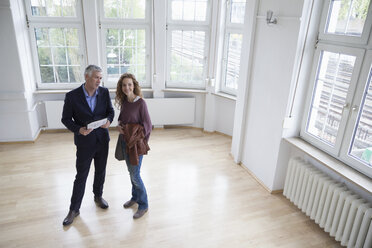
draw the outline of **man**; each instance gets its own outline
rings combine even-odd
[[[77,148],[76,157],[76,169],[77,171],[74,182],[69,213],[63,221],[63,225],[70,225],[73,221],[75,217],[79,215],[79,211],[85,190],[86,183],[92,159],[94,159],[95,170],[93,187],[94,199],[97,205],[103,209],[108,208],[108,204],[102,197],[104,183],[105,179],[106,167],[110,137],[109,136],[108,129],[114,117],[114,113],[108,89],[99,86],[102,79],[102,69],[94,65],[89,65],[85,70],[84,74],[85,78],[85,83],[66,94],[61,121],[68,129],[74,133],[74,142]],[[87,129],[87,124],[107,117],[107,122],[98,128],[94,129]]]

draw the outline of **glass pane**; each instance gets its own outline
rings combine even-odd
[[[64,28],[49,28],[50,44],[52,46],[65,46]]]
[[[121,49],[121,53],[120,64],[128,65],[134,62],[135,57],[134,54],[134,50],[131,48],[123,48],[125,49]]]
[[[119,15],[117,7],[116,9],[117,1],[118,0],[105,0],[104,3],[104,16],[107,18],[117,18]]]
[[[175,0],[173,1],[172,2],[172,20],[182,20],[183,14],[183,1]]]
[[[62,10],[62,15],[66,17],[71,17],[76,16],[76,0],[62,0],[63,7]]]
[[[106,32],[106,46],[107,68],[108,77],[109,81],[117,81],[118,77],[123,73],[128,72],[134,73],[138,80],[140,81],[138,73],[142,73],[140,78],[143,78],[146,74],[141,72],[146,70],[146,34],[145,30],[141,29],[108,29]],[[145,81],[141,79],[140,83],[144,83]]]
[[[35,28],[35,35],[40,69],[41,81],[42,83],[71,82],[81,82],[81,66],[80,53],[81,47],[79,46],[78,29],[74,28]],[[70,76],[70,71],[73,70],[74,76]],[[71,69],[66,65],[72,65],[75,66]]]
[[[207,4],[206,0],[205,2],[196,2],[195,5],[195,20],[198,21],[205,21],[206,17]]]
[[[171,62],[170,77],[171,81],[185,83],[190,84],[199,84],[203,82],[203,78],[204,66],[205,63],[204,58],[204,54],[205,32],[199,31],[186,31],[176,30],[172,32]]]
[[[183,6],[183,20],[190,21],[196,20],[195,19],[195,2],[188,1],[184,1]]]
[[[118,64],[119,62],[119,48],[115,47],[117,48],[113,48],[106,51],[107,57],[107,64]]]
[[[82,74],[81,70],[81,66],[73,66],[71,67],[72,66],[68,67],[69,69],[70,82],[83,82]]]
[[[207,6],[208,0],[172,0],[171,5],[171,9],[172,13],[171,14],[172,20],[194,21],[204,21],[206,20],[207,12]]]
[[[52,17],[58,17],[62,16],[62,6],[60,5],[60,1],[49,0],[45,0],[46,2],[46,8],[47,16]]]
[[[362,33],[366,19],[370,2],[370,0],[332,0],[330,6],[326,30],[326,33],[331,33],[339,35],[356,36],[360,37]]]
[[[68,67],[66,66],[57,66],[55,72],[56,70],[56,79],[57,83],[65,82],[69,82],[68,73]]]
[[[138,82],[145,82],[146,80],[146,75],[145,68],[143,67],[139,67],[136,69],[138,69],[136,73],[137,76],[136,77]]]
[[[233,23],[239,23],[243,24],[244,22],[245,9],[246,1],[244,0],[232,0],[231,3],[230,22]]]
[[[66,62],[70,65],[80,65],[79,52],[78,48],[68,48],[67,51],[68,62]]]
[[[107,71],[108,76],[109,80],[110,78],[117,81],[120,76],[119,70],[119,66],[109,65],[108,64]]]
[[[66,45],[70,47],[79,47],[79,42],[78,31],[77,29],[73,29],[69,28],[71,29],[65,29]]]
[[[146,13],[146,0],[104,0],[104,14],[106,18],[110,18],[131,19],[145,19]]]
[[[46,7],[45,0],[31,0],[31,12],[33,16],[46,16]]]
[[[119,30],[117,29],[108,29],[106,32],[106,45],[109,46],[116,46],[118,45],[119,35]]]
[[[172,54],[171,61],[170,77],[170,81],[175,82],[180,82],[181,80],[181,76],[182,70],[181,72],[179,64],[180,65],[182,64],[181,59],[182,61],[182,57],[178,54],[176,52]]]
[[[228,38],[227,58],[225,75],[225,87],[233,89],[237,90],[238,86],[238,82],[240,67],[240,58],[241,50],[242,38],[242,34],[230,34]]]
[[[54,77],[53,67],[49,66],[40,66],[40,70],[41,78],[42,83],[53,83],[55,82]]]
[[[31,12],[33,16],[59,17],[75,17],[77,16],[76,11],[77,0],[31,0]]]
[[[371,85],[372,77],[372,66],[371,66],[367,83],[366,87],[361,104],[357,120],[357,124],[353,134],[351,147],[349,151],[349,155],[371,167],[372,167],[372,105],[372,83]]]
[[[66,48],[54,48],[53,47],[52,52],[54,59],[54,63],[57,65],[65,65],[67,64],[66,53]]]
[[[335,145],[344,105],[346,104],[346,99],[354,67],[355,60],[355,56],[346,55],[332,52],[322,51],[319,62],[317,75],[313,93],[310,115],[307,123],[307,127],[306,131],[320,140],[332,146]]]
[[[43,46],[49,46],[49,35],[48,28],[36,28],[35,31],[35,36],[36,42],[38,47]]]
[[[41,65],[48,65],[52,63],[52,60],[50,48],[39,47],[38,49],[38,53],[39,63]]]

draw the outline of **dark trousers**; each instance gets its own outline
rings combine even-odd
[[[102,144],[97,142],[95,146],[81,147],[77,147],[76,158],[76,165],[77,175],[76,173],[73,189],[71,200],[70,210],[79,210],[81,205],[85,190],[86,182],[89,173],[91,162],[94,158],[95,173],[94,176],[93,191],[94,195],[101,198],[103,191],[103,187],[105,179],[106,168],[108,153],[108,143]]]

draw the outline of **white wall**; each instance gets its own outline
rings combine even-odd
[[[30,56],[29,44],[25,22],[23,4],[19,5],[17,1],[2,0],[0,3],[0,29],[1,33],[0,38],[0,73],[3,77],[0,81],[0,141],[13,141],[34,140],[39,129],[38,116],[39,105],[35,104],[32,93],[35,87],[33,78],[32,67]]]
[[[274,182],[283,129],[283,123],[286,113],[287,103],[290,90],[292,74],[295,59],[297,42],[299,32],[302,7],[303,1],[289,0],[273,1],[263,0],[255,3],[258,3],[257,13],[251,13],[255,16],[255,21],[253,29],[252,45],[252,49],[246,48],[249,54],[243,56],[249,57],[247,81],[242,83],[246,83],[246,94],[241,94],[237,96],[245,99],[238,99],[235,114],[243,116],[245,121],[240,122],[243,135],[241,143],[233,137],[233,144],[239,148],[231,150],[235,157],[240,155],[237,151],[241,150],[241,158],[235,159],[237,162],[241,162],[266,186],[271,190],[275,190],[274,186]],[[279,21],[276,25],[267,25],[265,19],[267,10],[272,10]],[[235,123],[234,128],[239,128],[238,123]],[[246,107],[240,106],[246,103]],[[284,178],[280,179],[284,182]]]
[[[215,109],[215,120],[214,118],[215,126],[215,131],[226,134],[232,136],[233,132],[234,120],[235,106],[236,101],[231,99],[226,98],[217,96],[215,96],[215,103],[214,101]]]

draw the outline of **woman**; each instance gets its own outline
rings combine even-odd
[[[137,142],[145,143],[148,149],[147,143],[152,129],[152,125],[146,104],[142,97],[141,89],[134,75],[125,72],[118,81],[116,92],[115,104],[120,107],[120,114],[118,120],[118,129],[124,138],[122,144],[125,150],[125,159],[129,173],[132,185],[132,198],[124,204],[124,208],[128,208],[137,203],[138,205],[138,210],[133,216],[134,220],[141,217],[148,211],[148,202],[146,189],[140,175],[140,171],[142,162],[143,154],[147,154],[147,149],[145,152],[133,153],[128,149],[134,138],[137,138],[138,134],[131,133],[134,127],[140,128],[142,138]],[[131,149],[137,149],[137,145],[130,148]]]

